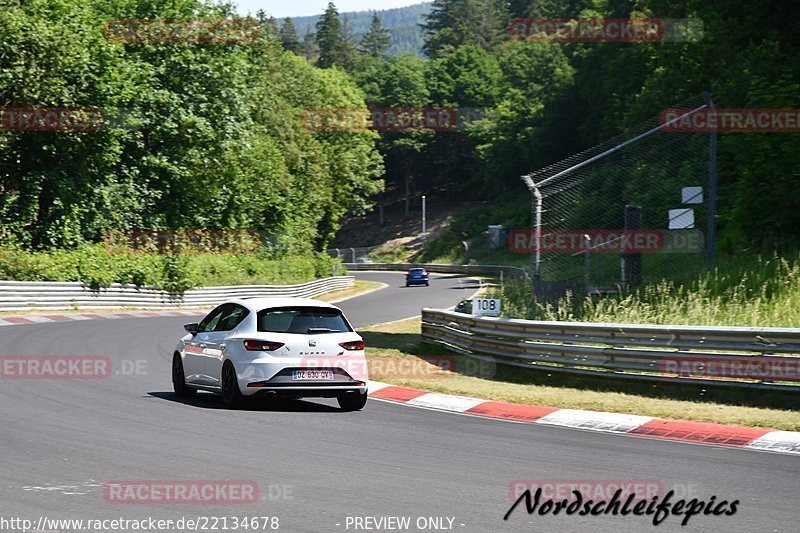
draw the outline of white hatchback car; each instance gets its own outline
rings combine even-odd
[[[341,408],[349,411],[363,409],[367,400],[367,367],[363,340],[353,329],[339,308],[317,300],[301,298],[254,298],[230,300],[217,307],[198,324],[186,324],[188,334],[179,341],[173,354],[172,379],[175,393],[180,396],[191,396],[199,389],[221,394],[226,408],[237,408],[246,397],[263,396],[290,398],[315,397],[336,397]]]

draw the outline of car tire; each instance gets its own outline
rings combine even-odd
[[[230,361],[226,361],[223,366],[221,378],[222,398],[224,406],[229,409],[237,409],[243,405],[245,399],[240,390],[235,369],[233,365]]]
[[[362,393],[352,392],[347,393],[340,393],[337,397],[338,404],[343,411],[357,411],[363,409],[366,404],[368,396],[366,392]]]
[[[405,286],[407,288],[411,285],[408,283],[406,283]]]
[[[180,397],[190,397],[195,395],[197,391],[196,389],[188,387],[185,380],[185,374],[180,354],[175,353],[173,357],[172,368],[172,378],[174,393]]]
[[[429,282],[426,282],[425,285],[427,288],[429,286]]]

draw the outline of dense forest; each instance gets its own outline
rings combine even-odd
[[[336,233],[342,215],[370,210],[384,187],[446,192],[455,199],[494,198],[499,203],[525,195],[519,176],[584,149],[686,97],[710,90],[718,107],[797,108],[800,91],[800,36],[794,27],[800,6],[775,0],[756,3],[739,0],[550,0],[543,2],[496,0],[436,0],[422,21],[425,59],[412,54],[390,55],[391,38],[379,15],[373,15],[365,32],[357,37],[332,3],[306,36],[292,24],[257,14],[258,38],[233,42],[119,42],[103,32],[109,20],[237,19],[233,6],[185,0],[171,2],[135,0],[0,0],[0,109],[83,108],[102,109],[109,119],[96,131],[21,131],[0,127],[0,235],[5,243],[38,250],[99,241],[108,231],[142,228],[248,229],[269,232],[288,254],[324,249]],[[734,133],[721,135],[719,161],[721,194],[720,225],[730,240],[743,247],[765,247],[795,239],[800,225],[797,185],[800,174],[800,136],[795,133]],[[571,43],[520,42],[509,39],[508,21],[519,17],[632,18],[655,17],[701,21],[704,35],[693,42]],[[309,109],[428,108],[480,109],[482,118],[457,131],[318,131],[303,122]]]
[[[77,246],[84,242],[99,242],[111,230],[181,228],[245,229],[266,232],[284,253],[301,254],[323,246],[332,238],[343,213],[368,209],[372,197],[382,189],[382,161],[372,132],[316,134],[302,127],[303,109],[332,106],[365,108],[363,93],[340,69],[317,69],[302,58],[283,51],[278,40],[267,32],[254,32],[255,38],[204,42],[163,42],[154,38],[125,43],[104,33],[107,21],[232,19],[233,8],[186,0],[172,2],[65,0],[2,1],[0,14],[0,106],[3,110],[45,108],[99,108],[107,120],[95,131],[21,131],[12,127],[0,128],[0,233],[5,245],[15,244],[34,249]]]
[[[718,108],[797,108],[800,98],[800,39],[791,22],[800,14],[800,5],[774,0],[756,3],[736,0],[549,0],[543,3],[520,0],[436,0],[422,21],[426,58],[380,54],[358,55],[358,43],[345,32],[335,31],[336,38],[328,41],[326,64],[346,70],[364,91],[367,104],[373,108],[391,107],[481,109],[485,118],[457,132],[382,132],[379,147],[385,158],[387,187],[402,190],[409,186],[418,194],[440,191],[455,199],[497,199],[496,205],[512,203],[526,194],[520,176],[594,145],[684,99],[709,91]],[[800,137],[797,133],[722,133],[719,148],[720,207],[718,221],[728,249],[764,249],[797,243],[800,223],[798,188],[799,169]],[[692,38],[638,42],[529,42],[509,38],[509,21],[521,18],[678,19],[699,30]],[[316,28],[330,28],[338,17],[332,4]]]

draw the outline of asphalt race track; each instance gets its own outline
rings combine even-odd
[[[411,517],[410,531],[436,530],[429,521],[417,529],[417,518],[445,517],[438,530],[449,526],[460,532],[555,531],[625,532],[630,531],[799,531],[797,519],[800,460],[793,456],[488,420],[371,400],[362,412],[341,413],[330,400],[265,402],[237,412],[225,410],[215,396],[204,394],[184,403],[171,393],[170,364],[172,350],[188,318],[149,318],[56,323],[0,328],[0,356],[53,355],[106,355],[112,359],[114,371],[110,378],[95,380],[0,379],[0,517],[67,519],[242,517],[279,517],[279,531],[304,532],[359,531],[347,517]],[[522,504],[506,522],[502,518],[512,503],[508,487],[522,480],[626,480],[659,483],[676,490],[676,497],[741,501],[735,516],[694,516],[686,527],[679,526],[681,518],[670,516],[656,529],[650,517],[527,515]],[[421,307],[451,307],[478,287],[462,277],[435,277],[429,288],[402,288],[402,275],[389,273],[357,273],[360,278],[386,282],[390,287],[340,304],[356,327],[417,315]],[[115,480],[220,480],[256,482],[260,495],[258,502],[238,505],[107,503],[102,485]],[[382,532],[373,522],[360,522]]]

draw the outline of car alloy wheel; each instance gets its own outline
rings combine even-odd
[[[230,409],[235,409],[241,406],[243,402],[243,396],[241,393],[233,364],[229,361],[224,364],[222,371],[222,390],[223,404]]]
[[[180,355],[176,353],[173,358],[172,369],[172,376],[173,388],[176,395],[182,397],[187,397],[195,395],[196,389],[191,388],[186,385],[184,369],[182,363],[182,359]]]

